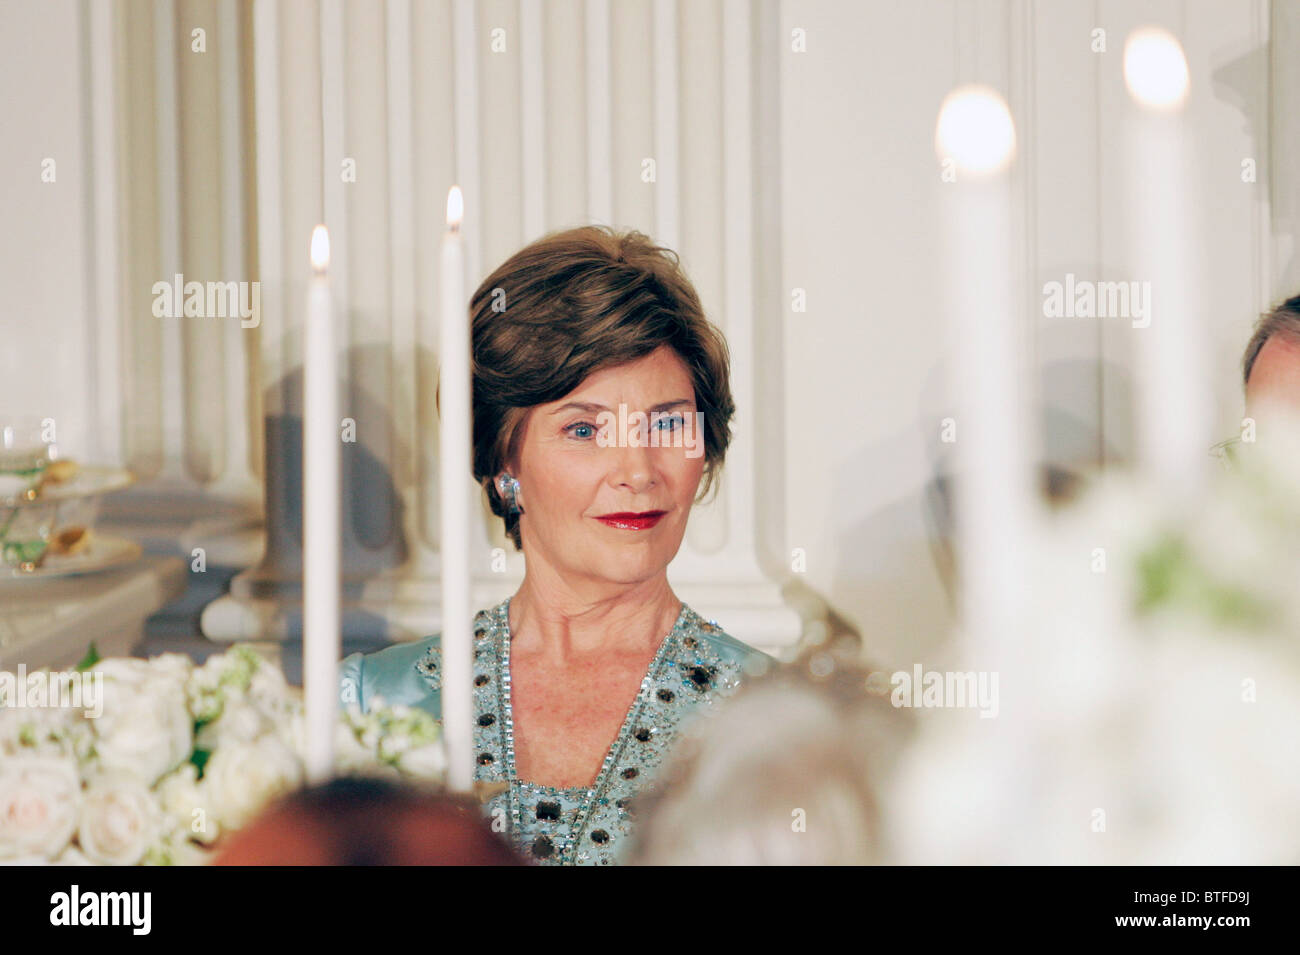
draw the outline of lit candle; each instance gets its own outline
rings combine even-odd
[[[459,230],[463,215],[463,200],[460,187],[452,186],[447,201],[447,230],[441,246],[441,333],[439,397],[440,429],[442,652],[441,710],[448,765],[448,786],[454,791],[469,792],[473,782],[472,721],[472,614],[470,586],[470,520],[472,512],[470,334],[464,285],[464,243]]]
[[[946,199],[945,262],[950,279],[945,307],[948,314],[957,413],[952,437],[956,458],[954,505],[957,527],[962,625],[973,645],[985,651],[1016,633],[1016,612],[1032,525],[1034,502],[1032,429],[1026,405],[1026,377],[1020,307],[1012,289],[1011,228],[1008,168],[1015,151],[1015,125],[1003,99],[990,88],[971,86],[954,90],[942,104],[936,130],[936,151],[948,175],[942,188]]]
[[[303,434],[304,438],[303,494],[304,560],[304,683],[307,735],[307,774],[312,783],[328,780],[333,773],[335,732],[338,718],[338,670],[341,653],[340,614],[340,446],[335,334],[328,277],[329,241],[327,229],[321,224],[312,231],[311,260],[314,272],[308,290],[304,342]]]
[[[1214,422],[1207,336],[1202,313],[1202,297],[1195,288],[1199,269],[1191,256],[1187,152],[1182,146],[1183,108],[1190,87],[1187,63],[1179,41],[1164,29],[1147,27],[1132,32],[1125,43],[1124,62],[1125,83],[1137,107],[1128,117],[1130,244],[1137,288],[1150,288],[1147,314],[1131,320],[1135,342],[1137,457],[1153,476],[1171,490],[1192,490],[1207,474]]]

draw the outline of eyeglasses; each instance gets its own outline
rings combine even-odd
[[[1209,454],[1217,459],[1225,470],[1231,470],[1239,461],[1240,450],[1238,446],[1243,442],[1239,435],[1216,443],[1210,447]]]

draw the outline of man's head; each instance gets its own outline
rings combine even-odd
[[[1280,404],[1300,413],[1300,294],[1279,305],[1260,319],[1243,355],[1243,380],[1248,414],[1253,414],[1262,404]]]

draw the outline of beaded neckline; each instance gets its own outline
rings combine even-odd
[[[509,599],[479,611],[474,620],[474,677],[476,780],[485,785],[484,814],[506,822],[511,839],[518,851],[546,864],[611,864],[625,851],[635,827],[636,797],[654,787],[655,774],[673,743],[679,726],[739,687],[744,654],[712,639],[723,632],[715,621],[705,621],[685,603],[643,675],[639,689],[591,785],[569,788],[551,787],[520,780],[517,773],[510,663]],[[442,683],[440,646],[435,640],[415,667],[431,690],[438,691]]]
[[[676,637],[689,621],[692,612],[684,601],[672,628],[661,642],[641,681],[640,686],[605,756],[596,778],[591,785],[565,788],[547,786],[519,779],[515,757],[512,682],[510,655],[512,636],[509,623],[509,608],[512,597],[497,606],[498,659],[500,670],[498,710],[503,714],[505,745],[505,769],[511,792],[511,816],[516,819],[518,812],[513,796],[522,786],[534,792],[549,795],[566,795],[583,801],[583,807],[576,833],[580,834],[592,807],[591,801],[606,783],[619,754],[629,740],[662,662],[672,648]]]

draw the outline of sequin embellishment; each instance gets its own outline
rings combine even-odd
[[[604,865],[617,863],[630,839],[636,819],[629,808],[632,797],[654,785],[654,774],[668,753],[683,722],[732,693],[740,684],[743,658],[758,651],[715,643],[714,633],[726,636],[714,621],[705,621],[685,604],[645,674],[640,689],[604,759],[595,782],[590,787],[554,788],[518,779],[515,767],[515,743],[511,695],[509,606],[509,599],[475,617],[474,691],[475,780],[503,784],[503,789],[484,802],[483,811],[488,820],[506,819],[509,839],[519,853],[541,865]],[[441,687],[441,658],[435,646],[415,666],[432,689]]]
[[[433,644],[416,664],[416,668],[422,675],[433,690],[441,690],[441,652],[439,646]],[[490,633],[491,625],[491,615],[486,611],[481,611],[476,615],[473,625],[475,644],[481,644]],[[487,682],[487,676],[476,677],[476,686]],[[481,647],[476,647],[474,654],[476,660],[482,652]]]
[[[432,646],[416,664],[417,670],[425,677],[426,681],[431,688],[436,690],[441,689],[441,655],[439,646]]]

